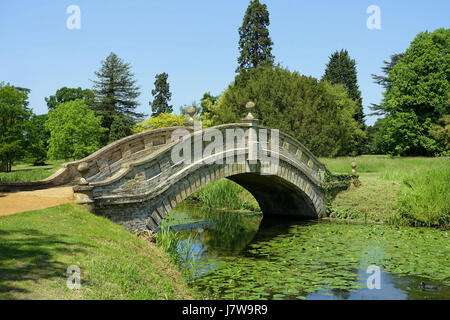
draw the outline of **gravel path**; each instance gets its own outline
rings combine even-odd
[[[31,191],[7,192],[0,192],[0,216],[12,214],[25,211],[42,209],[58,205],[69,202],[73,202],[73,194],[72,187],[56,187],[47,189]]]

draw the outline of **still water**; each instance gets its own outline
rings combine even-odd
[[[179,245],[180,250],[188,248],[188,261],[183,267],[191,285],[208,294],[211,298],[232,299],[439,299],[450,299],[450,246],[448,240],[448,232],[436,229],[354,224],[326,220],[304,221],[268,218],[258,214],[207,210],[185,204],[169,214],[165,220],[166,225],[177,231],[182,239]],[[380,270],[368,273],[368,266]],[[368,288],[368,277],[372,288]]]

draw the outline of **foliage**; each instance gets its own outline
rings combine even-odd
[[[348,94],[350,98],[356,101],[357,105],[354,116],[355,120],[358,121],[362,128],[364,128],[364,116],[361,93],[357,81],[357,77],[356,64],[355,60],[350,58],[347,50],[341,49],[343,50],[334,52],[330,57],[323,76],[322,79],[328,81],[332,84],[341,84],[348,90]]]
[[[398,205],[398,217],[400,221],[409,225],[420,226],[433,226],[448,227],[450,224],[450,160],[447,159],[447,163],[441,167],[435,168],[429,170],[416,173],[404,179],[402,188],[400,191]]]
[[[73,204],[67,204],[56,207],[0,217],[0,268],[1,272],[0,283],[0,299],[136,299],[144,300],[163,299],[191,299],[193,291],[189,289],[177,269],[163,249],[136,236],[122,227],[103,217],[96,216]],[[67,276],[66,269],[72,265],[77,265],[81,271],[81,290],[69,290],[66,285]]]
[[[129,63],[126,63],[115,54],[111,53],[102,63],[100,70],[94,74],[99,78],[94,81],[95,102],[93,108],[97,117],[102,116],[102,126],[107,129],[102,136],[101,143],[103,145],[131,134],[131,129],[134,124],[144,116],[134,111],[138,105],[137,99],[140,93]]]
[[[203,96],[200,103],[201,108],[200,117],[202,124],[203,127],[210,127],[213,125],[214,119],[214,115],[218,113],[218,101],[220,97],[221,96],[213,96],[208,92],[203,94]]]
[[[35,165],[43,165],[47,159],[48,143],[50,136],[50,132],[46,129],[45,124],[47,120],[47,113],[42,115],[32,115],[28,123],[26,132],[25,133],[25,142],[26,156],[27,160],[32,162]]]
[[[143,132],[148,130],[152,130],[162,128],[180,126],[184,125],[187,119],[182,115],[176,115],[169,113],[160,113],[159,115],[153,116],[147,120],[143,122],[137,124],[133,127],[132,132],[135,133]]]
[[[27,127],[29,117],[31,116],[31,112],[27,106],[28,93],[23,90],[19,90],[8,84],[0,83],[0,171],[9,172],[11,169],[13,162],[25,154],[24,143],[24,133]]]
[[[439,122],[442,122],[442,125],[438,124],[433,125],[433,126],[430,131],[433,136],[437,142],[443,146],[444,150],[443,155],[445,155],[450,156],[450,114],[448,114],[443,116],[443,117],[439,119]]]
[[[49,147],[48,156],[52,159],[77,159],[82,158],[96,151],[100,146],[100,139],[105,129],[101,127],[101,117],[97,117],[91,109],[81,100],[76,100],[60,104],[54,109],[49,112],[46,127],[50,132]]]
[[[431,120],[428,117],[422,124],[417,115],[413,112],[393,112],[385,117],[381,126],[375,136],[374,141],[375,150],[392,155],[412,156],[421,155],[425,155],[432,156],[438,153],[438,147],[434,138],[430,137],[429,133],[432,128]]]
[[[388,82],[388,77],[387,77],[389,73],[404,55],[405,54],[402,53],[398,54],[394,54],[390,56],[390,61],[383,61],[384,66],[381,68],[383,73],[384,73],[384,76],[381,76],[373,74],[371,75],[374,80],[375,83],[381,86],[385,89],[386,89]],[[386,112],[382,106],[375,104],[372,103],[370,109],[374,111],[374,112],[369,115],[382,115],[386,113]]]
[[[169,89],[169,84],[167,81],[168,77],[168,73],[162,73],[155,76],[156,79],[154,83],[155,87],[152,91],[152,95],[155,97],[153,101],[149,103],[151,107],[152,111],[152,116],[156,116],[162,113],[169,113],[173,112],[173,106],[167,103],[171,100],[171,93]]]
[[[349,97],[345,88],[339,85],[332,85],[325,81],[318,82],[315,78],[303,76],[298,73],[278,67],[259,67],[250,70],[244,74],[237,75],[235,80],[221,96],[216,106],[212,106],[207,119],[213,124],[240,122],[246,116],[245,104],[250,100],[255,102],[256,106],[252,113],[259,120],[261,125],[277,129],[291,135],[300,141],[316,155],[325,156],[334,156],[350,154],[355,151],[358,142],[364,138],[364,133],[353,117],[357,106],[355,101]]]
[[[434,155],[446,152],[445,147],[434,138],[432,127],[445,115],[450,113],[450,101],[449,97],[450,87],[450,29],[438,29],[431,33],[425,32],[419,33],[411,43],[404,55],[388,74],[386,89],[381,107],[388,115],[377,137],[381,152],[399,155]],[[404,138],[405,134],[412,137],[408,141]]]
[[[80,87],[76,88],[72,88],[62,87],[56,91],[55,95],[50,96],[45,98],[49,111],[55,108],[58,104],[79,99],[83,100],[88,106],[92,107],[94,102],[94,94],[92,90],[88,89],[83,89]]]
[[[270,39],[268,27],[270,23],[269,18],[269,14],[266,4],[262,4],[257,0],[252,0],[247,8],[242,25],[239,29],[239,47],[240,55],[238,58],[238,65],[236,72],[240,73],[240,72],[254,68],[262,64],[266,64],[273,65],[274,57],[271,52],[273,43],[271,39]]]

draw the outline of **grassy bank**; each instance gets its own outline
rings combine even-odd
[[[80,207],[68,204],[56,207],[0,217],[0,299],[188,299],[196,294],[188,289],[179,271],[162,248],[137,237],[120,226],[104,218],[92,215]],[[66,269],[73,264],[81,268],[81,290],[69,290],[66,285],[67,278]]]
[[[356,170],[362,184],[358,187],[351,186],[349,190],[339,193],[332,203],[333,209],[332,216],[342,218],[365,219],[369,221],[419,226],[441,226],[448,227],[450,214],[449,207],[450,200],[449,196],[450,192],[449,178],[450,158],[425,158],[421,157],[401,158],[391,158],[387,156],[361,156],[356,158],[346,157],[330,159],[326,158],[320,159],[334,173],[351,173],[350,163],[354,160],[357,164]]]
[[[28,181],[32,181],[44,179],[50,176],[60,168],[62,163],[66,162],[62,160],[53,160],[51,161],[46,161],[46,165],[42,166],[33,166],[32,164],[24,163],[20,163],[13,165],[12,170],[10,173],[0,172],[0,181],[3,182]]]

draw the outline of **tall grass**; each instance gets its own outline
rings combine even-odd
[[[398,214],[395,218],[399,224],[405,224],[417,226],[438,226],[446,228],[450,223],[450,166],[444,166],[421,172],[417,172],[404,179],[402,187],[399,193],[398,204]]]
[[[171,258],[172,262],[177,265],[183,274],[184,277],[188,279],[192,278],[192,274],[196,272],[195,263],[194,245],[194,241],[197,235],[190,236],[185,240],[182,239],[177,231],[172,230],[166,226],[162,226],[156,237],[156,244],[164,249],[168,253]]]
[[[378,173],[380,178],[393,181],[401,181],[408,176],[417,172],[421,172],[433,168],[445,166],[450,166],[450,158],[446,157],[438,158],[414,157],[393,157],[380,155],[378,156],[340,157],[341,158],[322,158],[320,159],[327,167],[331,172],[347,174],[351,173],[351,168],[350,163],[354,161],[357,164],[356,173]]]
[[[260,211],[259,207],[256,201],[249,192],[239,185],[229,180],[224,179],[212,183],[196,192],[193,196],[194,199],[198,199],[206,208],[224,209],[237,210],[245,210]]]

